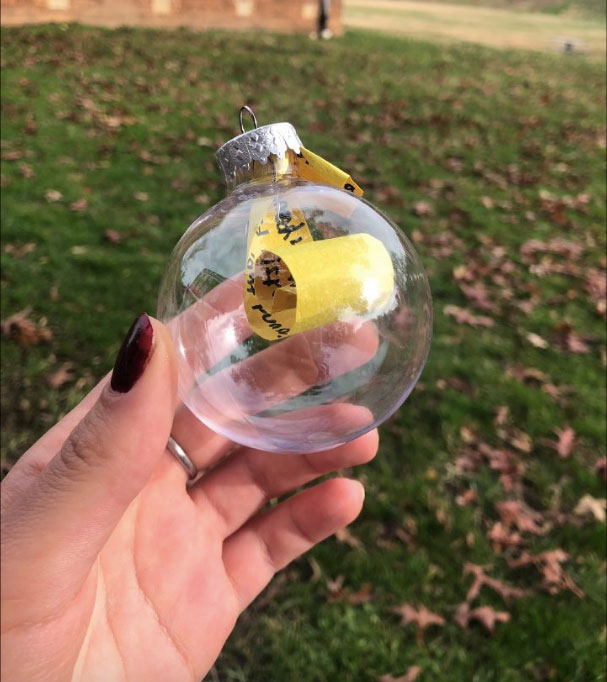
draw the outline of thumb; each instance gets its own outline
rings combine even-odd
[[[10,537],[10,545],[23,564],[29,552],[45,562],[45,575],[56,562],[59,571],[69,557],[71,572],[78,573],[78,567],[86,575],[100,550],[129,505],[145,485],[163,455],[172,424],[176,401],[176,368],[171,342],[166,327],[142,313],[133,323],[118,354],[111,381],[105,386],[94,406],[72,432],[62,447],[16,505],[5,514]]]

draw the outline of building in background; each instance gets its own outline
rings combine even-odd
[[[316,30],[320,8],[320,0],[0,0],[2,25],[13,25],[26,23],[65,22],[75,22],[113,27],[124,25],[156,27],[174,27],[185,26],[196,29],[218,28],[233,29],[263,29],[277,31],[293,31],[310,32]],[[342,31],[341,12],[343,0],[331,0],[328,26],[332,33],[339,35]]]

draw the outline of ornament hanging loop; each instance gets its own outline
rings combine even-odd
[[[250,116],[253,122],[254,129],[258,127],[257,120],[255,115],[252,109],[249,106],[245,105],[240,108],[239,115],[239,120],[241,132],[244,134],[245,132],[243,117],[244,112],[247,112]]]

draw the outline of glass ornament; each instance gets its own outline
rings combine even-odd
[[[331,448],[358,437],[386,420],[408,397],[423,370],[431,339],[432,309],[428,281],[419,258],[409,239],[383,213],[355,194],[359,188],[345,174],[305,149],[290,123],[278,123],[245,132],[222,146],[217,154],[230,193],[191,224],[174,249],[161,286],[157,315],[170,329],[178,359],[180,400],[206,426],[241,445],[272,452],[307,453]]]

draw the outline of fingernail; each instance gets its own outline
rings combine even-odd
[[[150,319],[147,314],[143,313],[136,318],[129,330],[118,353],[111,380],[112,389],[121,393],[126,393],[131,389],[142,374],[150,357],[153,344],[154,333]]]

